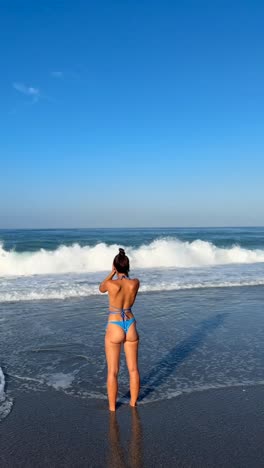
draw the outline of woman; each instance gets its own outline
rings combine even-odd
[[[139,338],[136,328],[136,322],[131,309],[135,301],[139,286],[139,279],[130,279],[128,275],[129,271],[129,260],[122,248],[119,248],[119,254],[114,258],[112,271],[102,282],[99,287],[100,292],[109,294],[109,316],[105,338],[105,349],[108,369],[107,384],[109,407],[109,411],[115,411],[118,388],[118,378],[121,344],[124,343],[124,348],[130,379],[130,405],[134,407],[137,401],[139,390],[138,351]],[[116,275],[117,279],[112,279]]]

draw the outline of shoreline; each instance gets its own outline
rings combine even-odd
[[[263,434],[264,400],[264,386],[232,387],[200,391],[157,402],[151,402],[133,409],[125,404],[119,404],[116,413],[109,413],[106,400],[87,400],[71,397],[53,389],[43,392],[12,392],[15,399],[13,408],[9,416],[0,423],[0,465],[6,468],[28,466],[46,467],[71,466],[85,467],[90,466],[126,466],[129,459],[129,466],[144,466],[203,467],[207,466],[222,467],[261,467],[264,459]]]

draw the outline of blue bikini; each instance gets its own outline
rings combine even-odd
[[[112,308],[110,309],[115,309],[116,311],[109,310],[109,315],[114,314],[120,314],[122,319],[122,321],[108,321],[108,324],[113,324],[117,325],[121,327],[125,333],[127,333],[131,325],[136,322],[135,318],[134,317],[130,319],[127,318],[126,312],[132,312],[131,306],[130,308],[120,308],[113,306],[109,306]],[[121,279],[125,278],[128,279],[130,278],[124,276]]]
[[[120,313],[122,320],[123,321],[108,321],[108,324],[113,324],[117,325],[121,327],[126,334],[131,325],[135,322],[135,318],[128,319],[126,313],[127,311],[132,312],[131,308],[124,309],[111,306],[111,308],[116,309],[116,312],[110,311],[109,309],[109,315],[112,314],[116,314]]]

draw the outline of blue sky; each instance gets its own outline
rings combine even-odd
[[[263,1],[199,1],[112,0],[102,1],[11,1],[3,0],[1,4],[0,35],[1,72],[0,77],[0,148],[1,170],[0,199],[0,227],[187,226],[264,225],[264,32],[263,28],[264,6]]]

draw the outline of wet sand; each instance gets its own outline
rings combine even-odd
[[[244,387],[246,386],[203,391],[182,395],[174,399],[139,405],[135,411],[126,405],[120,405],[115,415],[108,412],[106,400],[82,400],[68,396],[58,391],[18,393],[15,397],[15,402],[12,412],[0,425],[0,468],[17,467],[120,467],[126,466],[137,467],[237,467],[242,468],[262,467],[264,458],[264,386]]]

